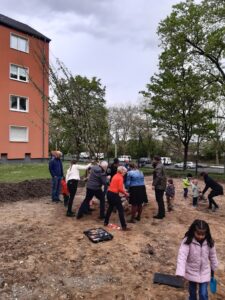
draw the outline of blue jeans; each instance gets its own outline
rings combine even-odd
[[[183,196],[185,198],[189,197],[188,196],[188,188],[183,188],[184,193]]]
[[[189,300],[197,300],[197,285],[199,285],[199,300],[208,300],[208,282],[201,283],[191,282],[190,280],[189,285]]]
[[[52,177],[52,201],[54,201],[59,200],[59,196],[61,188],[61,177]]]

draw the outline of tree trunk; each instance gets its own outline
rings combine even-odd
[[[219,153],[217,148],[216,151],[216,165],[219,165]]]
[[[188,152],[189,145],[188,144],[184,144],[184,161],[183,170],[186,170],[187,166]]]
[[[195,174],[197,178],[198,168],[199,154],[200,140],[200,139],[198,135],[197,144],[197,148],[196,159]]]

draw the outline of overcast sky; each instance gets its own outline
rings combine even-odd
[[[163,19],[171,13],[172,6],[180,1],[174,0],[63,0],[1,0],[1,9],[0,13],[29,25],[51,39],[50,48],[50,58],[53,63],[56,57],[63,61],[67,67],[71,70],[74,75],[78,74],[89,77],[95,76],[101,79],[102,84],[106,86],[106,97],[108,105],[118,105],[128,103],[136,104],[139,98],[138,92],[144,89],[150,78],[157,70],[159,50],[159,41],[156,33],[158,24]]]

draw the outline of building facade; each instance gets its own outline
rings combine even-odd
[[[0,56],[1,60],[0,75],[0,162],[14,160],[40,160],[48,158],[48,101],[49,85],[48,78],[49,56],[49,45],[50,39],[40,33],[27,25],[0,14]]]

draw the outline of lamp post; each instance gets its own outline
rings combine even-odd
[[[115,137],[115,147],[114,152],[115,156],[113,157],[117,158],[118,152],[117,141],[118,143],[118,134],[116,130]]]

